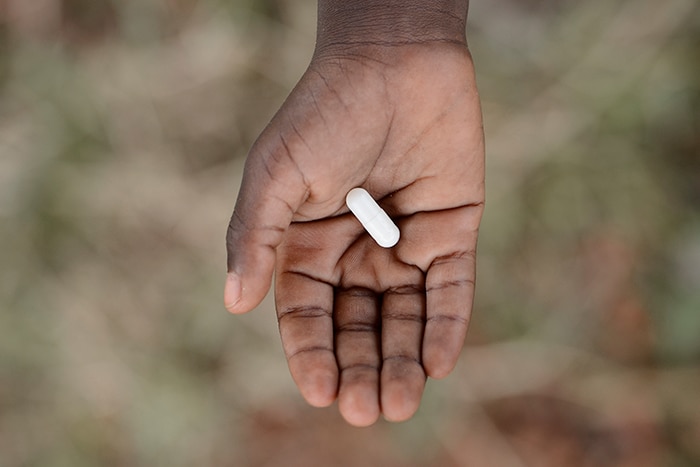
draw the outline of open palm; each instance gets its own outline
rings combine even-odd
[[[440,42],[397,46],[379,45],[350,47],[339,54],[316,55],[307,72],[251,150],[228,234],[229,272],[225,303],[232,312],[246,312],[258,305],[270,287],[273,268],[276,272],[276,305],[283,344],[293,378],[309,404],[326,407],[338,397],[340,410],[348,422],[359,426],[372,424],[382,412],[388,420],[406,420],[417,410],[427,376],[439,378],[448,374],[456,362],[465,337],[473,300],[477,233],[484,201],[484,154],[481,115],[470,55],[465,46]],[[402,238],[392,250],[378,247],[344,205],[346,192],[358,185],[368,190],[399,226]]]

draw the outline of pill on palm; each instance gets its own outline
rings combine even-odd
[[[376,242],[380,246],[386,248],[393,247],[399,240],[400,236],[400,232],[398,228],[386,213],[376,202],[367,191],[361,188],[354,188],[346,195],[346,203],[351,212],[355,215],[365,229]]]

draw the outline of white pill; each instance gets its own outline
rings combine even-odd
[[[361,188],[354,188],[346,195],[346,204],[351,211],[357,218],[365,229],[377,243],[381,247],[388,248],[393,247],[399,240],[400,236],[400,232],[398,228],[387,214],[376,202],[367,191]]]

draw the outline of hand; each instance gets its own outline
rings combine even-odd
[[[410,418],[418,408],[426,377],[443,378],[453,369],[465,338],[473,301],[477,234],[484,203],[484,150],[481,114],[471,58],[466,46],[446,41],[398,45],[360,45],[344,49],[342,53],[317,54],[304,76],[252,148],[245,167],[242,185],[228,232],[229,273],[225,293],[226,306],[233,313],[247,312],[257,306],[268,291],[274,267],[276,271],[276,303],[280,332],[290,371],[304,398],[313,406],[328,406],[338,397],[340,411],[349,423],[359,426],[371,425],[382,412],[387,420],[398,421]],[[343,203],[348,190],[360,186],[368,190],[399,226],[402,238],[393,249],[384,249],[375,244]]]

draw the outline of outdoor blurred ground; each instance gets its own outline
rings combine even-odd
[[[0,466],[387,466],[700,466],[700,4],[695,0],[587,0],[474,0],[470,12],[469,36],[484,106],[488,153],[488,203],[480,239],[477,301],[469,340],[456,370],[447,380],[429,382],[420,412],[408,423],[357,429],[346,426],[335,409],[311,409],[302,402],[287,372],[270,300],[249,316],[234,317],[223,311],[224,234],[237,191],[246,151],[306,67],[314,45],[315,1],[309,0],[0,0]]]

